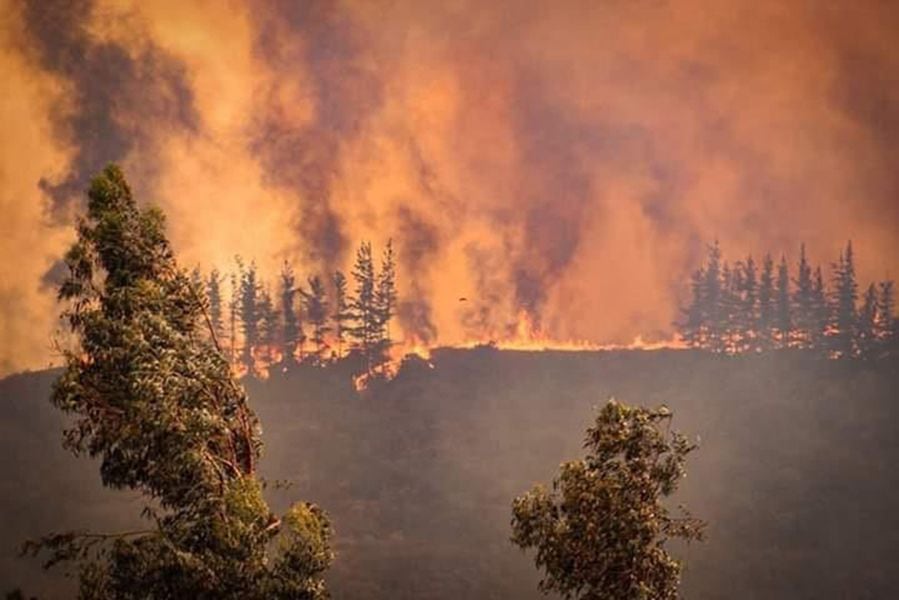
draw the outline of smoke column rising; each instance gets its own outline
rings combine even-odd
[[[16,267],[3,267],[1,371],[45,365],[53,323],[51,270],[64,249],[79,194],[91,173],[110,160],[122,161],[142,198],[162,206],[183,263],[227,269],[238,252],[272,274],[286,258],[303,274],[347,267],[356,241],[371,238],[377,249],[394,237],[400,257],[401,326],[409,337],[443,344],[502,330],[523,310],[551,336],[609,342],[669,336],[688,272],[702,256],[704,244],[718,237],[730,256],[769,251],[795,259],[799,241],[805,240],[812,259],[826,267],[848,237],[856,243],[861,281],[897,276],[899,181],[892,150],[899,135],[899,7],[875,0],[842,5],[796,2],[512,2],[496,3],[207,1],[186,3],[169,0],[49,2],[0,0],[0,73],[13,91],[0,100],[6,133],[0,158],[4,256],[23,256]]]

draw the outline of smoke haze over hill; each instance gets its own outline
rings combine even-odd
[[[414,359],[392,380],[357,395],[342,364],[323,368],[301,366],[263,381],[248,381],[248,390],[266,433],[262,470],[271,480],[290,479],[293,488],[267,491],[277,511],[300,495],[323,505],[333,519],[338,556],[327,578],[334,597],[382,599],[539,598],[532,558],[509,543],[511,499],[538,481],[549,482],[561,462],[582,456],[584,430],[608,397],[652,407],[667,403],[675,415],[672,427],[701,444],[687,461],[687,476],[669,505],[681,503],[709,523],[705,542],[671,549],[686,565],[683,591],[686,598],[892,598],[899,592],[899,578],[893,561],[899,548],[899,486],[895,360],[876,363],[829,361],[806,353],[784,352],[727,358],[692,351],[620,352],[514,352],[485,349],[434,351],[433,369]],[[42,572],[37,561],[14,556],[22,539],[70,528],[110,531],[140,528],[137,493],[101,488],[96,462],[71,456],[59,447],[64,417],[46,401],[54,371],[0,379],[0,462],[6,474],[0,496],[0,591],[21,586],[26,593],[55,598],[66,585],[60,571]]]

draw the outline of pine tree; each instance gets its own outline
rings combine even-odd
[[[319,276],[312,276],[307,279],[309,291],[301,290],[302,299],[306,318],[311,328],[311,340],[315,347],[315,359],[321,361],[327,349],[327,333],[331,330],[328,326],[328,307],[324,283]]]
[[[712,352],[721,353],[724,349],[724,336],[726,325],[722,303],[721,251],[717,240],[709,247],[707,265],[705,271],[705,285],[703,295],[705,302],[705,310],[707,325],[707,333],[708,347]]]
[[[198,292],[198,293],[204,290],[202,270],[198,264],[191,270],[189,278],[190,282]]]
[[[847,245],[845,252],[841,252],[838,262],[833,267],[833,288],[831,298],[831,314],[830,347],[832,353],[839,357],[851,357],[856,353],[857,330],[857,311],[856,306],[858,294],[854,263],[853,250],[851,240]]]
[[[756,349],[757,335],[756,328],[758,320],[758,280],[757,269],[753,257],[749,255],[743,267],[742,302],[739,313],[740,314],[741,344],[740,351],[744,352]]]
[[[792,325],[790,283],[788,268],[786,259],[783,255],[778,266],[778,271],[775,289],[775,324],[777,331],[778,344],[780,348],[788,348],[791,344]]]
[[[738,262],[732,269],[726,261],[722,264],[721,313],[723,323],[722,338],[722,351],[729,354],[734,354],[738,352],[742,342],[740,324],[740,311],[742,303],[741,289],[743,285],[742,265]]]
[[[395,259],[392,239],[389,239],[383,253],[380,272],[377,277],[377,287],[375,293],[375,299],[377,326],[376,340],[378,360],[383,360],[392,345],[390,330],[390,322],[395,314],[397,298],[395,266]]]
[[[348,332],[350,336],[354,341],[354,347],[360,351],[365,361],[367,371],[374,366],[373,357],[378,329],[378,316],[376,302],[376,279],[372,256],[371,246],[370,242],[362,242],[357,250],[356,259],[352,274],[356,285],[355,294],[351,301],[350,306],[353,313],[354,325]]]
[[[812,295],[811,312],[812,316],[811,329],[811,342],[813,347],[820,350],[824,350],[829,321],[829,308],[827,300],[827,293],[825,289],[822,271],[820,267],[816,267],[812,287]]]
[[[795,289],[793,296],[793,307],[797,347],[807,349],[813,347],[814,332],[816,325],[816,320],[814,312],[814,283],[812,277],[812,270],[807,260],[805,244],[800,246],[800,256],[797,271],[797,276],[794,281]]]
[[[336,344],[336,351],[337,357],[343,357],[344,345],[347,336],[348,326],[353,316],[348,302],[347,293],[347,281],[345,275],[340,271],[336,271],[333,277],[334,299],[334,311],[331,316],[333,325],[334,337]]]
[[[279,316],[267,287],[261,286],[259,295],[258,304],[260,319],[259,341],[264,355],[264,360],[267,364],[272,362],[272,356],[273,352],[279,344],[280,322]]]
[[[211,321],[196,288],[178,265],[164,232],[164,217],[158,209],[139,209],[119,168],[111,165],[90,183],[87,218],[78,226],[78,238],[65,257],[70,273],[58,295],[69,304],[65,316],[79,345],[65,353],[66,369],[54,385],[53,405],[73,416],[74,422],[63,438],[65,446],[77,454],[89,454],[99,459],[103,483],[111,488],[130,489],[146,496],[146,530],[107,534],[75,532],[51,534],[26,546],[26,551],[49,553],[48,564],[71,560],[80,563],[79,598],[122,600],[138,598],[214,598],[219,600],[318,599],[328,596],[322,576],[332,558],[328,517],[316,506],[298,502],[281,519],[272,513],[264,499],[257,466],[261,445],[259,424],[241,384],[232,377],[228,363],[211,336]]]
[[[877,341],[878,299],[877,286],[872,283],[869,286],[863,296],[862,303],[857,320],[857,350],[859,356],[866,359],[870,359],[876,357],[878,346]]]
[[[291,266],[285,260],[280,275],[280,307],[282,328],[280,341],[284,361],[291,363],[296,362],[297,347],[305,337],[295,303],[296,285],[295,275]]]
[[[242,269],[240,276],[240,299],[239,303],[240,319],[243,330],[243,340],[242,363],[249,372],[253,372],[255,367],[254,350],[260,345],[260,322],[262,317],[259,305],[259,298],[261,286],[258,280],[256,263],[252,261],[248,267]]]
[[[231,271],[229,275],[230,291],[230,296],[228,304],[229,316],[229,337],[230,345],[229,360],[232,365],[236,365],[237,361],[237,347],[238,329],[240,306],[240,278],[239,274],[243,268],[243,263],[240,257],[236,255],[235,262],[239,271]]]
[[[773,345],[773,332],[775,321],[775,306],[774,301],[775,297],[773,261],[770,254],[766,254],[763,261],[759,287],[759,319],[757,328],[757,335],[759,342],[759,349],[768,351]]]
[[[222,293],[221,289],[222,277],[220,273],[217,269],[213,269],[206,281],[206,292],[209,302],[209,313],[215,335],[221,340],[224,336],[224,317],[222,301]]]
[[[877,345],[880,350],[881,354],[899,354],[899,326],[895,314],[895,306],[894,285],[892,281],[881,281],[878,287],[877,318],[875,325],[875,333],[877,341]]]
[[[681,339],[691,348],[707,348],[707,325],[705,309],[706,301],[704,296],[706,281],[706,275],[704,267],[700,267],[691,274],[691,301],[687,308],[682,311],[684,313],[683,320],[679,327]]]

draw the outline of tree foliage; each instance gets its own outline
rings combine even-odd
[[[685,458],[695,447],[681,434],[667,432],[673,414],[665,407],[654,410],[629,406],[612,400],[601,409],[593,426],[588,429],[584,446],[588,453],[584,459],[564,463],[550,490],[539,486],[513,501],[512,542],[524,549],[534,548],[536,566],[544,572],[539,587],[544,592],[559,592],[564,598],[633,600],[642,599],[673,599],[677,597],[681,566],[666,550],[667,541],[674,538],[689,540],[701,539],[703,524],[686,513],[674,517],[662,502],[676,490],[685,472]]]
[[[78,239],[65,256],[70,272],[58,295],[68,304],[65,316],[80,344],[66,354],[67,367],[55,385],[51,401],[74,417],[74,426],[65,432],[64,445],[74,452],[99,458],[102,481],[107,487],[140,490],[149,500],[143,513],[149,522],[146,530],[111,534],[60,533],[29,544],[28,551],[50,553],[46,563],[80,560],[80,597],[137,599],[186,598],[323,598],[326,594],[322,576],[331,561],[330,528],[326,515],[316,506],[299,502],[279,519],[264,502],[257,466],[261,448],[260,427],[242,386],[232,377],[229,362],[222,354],[208,309],[208,300],[177,265],[164,231],[162,212],[138,207],[119,167],[109,165],[90,185],[87,217],[78,225]],[[243,292],[257,288],[245,272]]]
[[[682,311],[684,320],[677,324],[681,338],[688,346],[725,354],[768,351],[773,349],[814,351],[830,358],[879,358],[897,354],[895,316],[892,281],[869,284],[859,306],[859,288],[855,272],[853,248],[850,241],[832,266],[832,275],[827,286],[820,267],[812,268],[803,244],[800,249],[796,278],[791,278],[785,255],[776,266],[770,254],[766,254],[758,275],[751,256],[730,266],[723,258],[718,243],[709,247],[706,262],[694,271],[690,279],[691,301]]]

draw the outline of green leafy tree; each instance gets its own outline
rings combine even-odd
[[[662,500],[674,493],[683,475],[686,456],[696,447],[682,435],[668,431],[672,414],[666,407],[650,410],[610,401],[600,411],[593,426],[588,429],[585,444],[587,455],[584,459],[564,463],[550,491],[540,485],[513,501],[512,542],[524,549],[535,549],[535,565],[544,572],[538,587],[545,593],[557,592],[565,598],[633,600],[656,599],[671,600],[676,599],[682,565],[668,554],[666,544],[669,539],[701,540],[703,524],[686,513],[674,517]]]
[[[323,575],[331,560],[329,520],[316,505],[298,503],[279,519],[264,502],[257,466],[261,445],[259,425],[241,385],[231,375],[229,364],[218,345],[204,299],[177,265],[164,231],[162,212],[138,207],[119,167],[109,166],[90,183],[87,218],[78,225],[78,239],[65,256],[71,274],[60,288],[60,298],[67,302],[66,318],[79,344],[66,353],[66,369],[54,386],[52,402],[75,419],[63,438],[67,449],[99,458],[101,479],[106,487],[134,489],[146,496],[147,530],[110,534],[57,533],[26,545],[26,551],[50,553],[46,564],[79,559],[81,599],[122,599],[203,598],[210,599],[325,598]]]
[[[338,358],[343,355],[348,330],[348,326],[352,319],[353,315],[348,301],[347,290],[347,280],[344,274],[340,271],[336,271],[333,277],[334,299],[333,312],[331,316],[333,326],[334,338],[336,345],[336,351]]]

